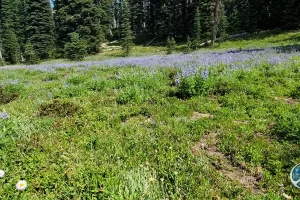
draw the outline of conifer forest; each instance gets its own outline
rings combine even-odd
[[[0,0],[0,33],[1,37],[0,46],[2,57],[7,63],[15,64],[26,60],[32,62],[45,59],[70,56],[71,52],[70,42],[77,46],[83,54],[94,54],[101,51],[101,43],[114,40],[121,40],[129,46],[134,43],[139,44],[146,44],[150,42],[166,41],[168,37],[173,38],[178,42],[185,42],[189,38],[205,41],[223,37],[227,34],[249,33],[264,30],[281,29],[292,30],[300,27],[300,4],[298,0],[174,0],[76,0],[72,1],[64,0],[36,0],[32,1],[26,0]]]

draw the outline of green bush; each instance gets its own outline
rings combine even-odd
[[[29,41],[25,46],[25,50],[24,54],[25,62],[28,64],[35,64],[39,63],[39,59],[38,56],[37,56],[32,44]]]
[[[144,99],[144,94],[142,89],[137,86],[131,86],[126,88],[119,93],[117,97],[117,103],[122,104],[126,104],[130,102],[141,103]]]
[[[293,112],[284,112],[277,116],[276,119],[275,125],[272,130],[272,133],[281,138],[285,140],[295,141],[296,142],[300,140],[300,110]]]
[[[61,90],[56,91],[53,96],[55,97],[53,98],[68,97],[66,98],[73,97],[77,97],[83,95],[85,95],[87,91],[86,90],[83,86],[79,85],[73,85],[69,86],[61,88]]]
[[[176,42],[174,38],[172,36],[171,40],[168,36],[167,41],[167,54],[172,54],[175,49],[176,46]]]
[[[62,117],[72,116],[74,115],[80,111],[81,109],[79,106],[72,102],[58,100],[54,100],[53,102],[48,103],[44,103],[40,106],[39,111],[39,116]]]
[[[293,98],[298,99],[300,100],[300,86],[298,86],[292,91],[290,96]]]
[[[52,81],[60,79],[59,78],[58,74],[56,73],[49,73],[45,74],[45,77],[43,79],[43,81]]]
[[[186,49],[185,52],[188,53],[190,53],[192,48],[192,42],[189,36],[187,39],[186,45]]]
[[[93,80],[89,82],[88,85],[88,89],[94,91],[101,92],[99,91],[104,91],[107,86],[107,85],[106,81],[102,80]]]
[[[7,84],[4,88],[3,90],[8,93],[13,93],[18,94],[22,92],[23,89],[24,91],[24,86],[20,84]]]
[[[0,58],[0,66],[4,66],[5,64],[5,62],[3,58]]]
[[[208,90],[205,79],[203,79],[201,75],[197,75],[195,76],[182,78],[180,81],[179,85],[177,87],[176,96],[183,99],[186,99],[196,95],[200,95],[204,93],[205,91],[209,91]]]
[[[68,77],[66,81],[66,82],[70,84],[77,85],[84,83],[87,79],[85,76],[79,75],[75,75]]]

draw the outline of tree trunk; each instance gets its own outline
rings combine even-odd
[[[219,24],[221,19],[222,11],[222,0],[212,0],[212,4],[211,21],[211,30],[212,34],[211,45],[213,46],[215,42],[218,31]]]

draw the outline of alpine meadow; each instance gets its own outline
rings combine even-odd
[[[285,200],[300,199],[300,9],[300,0],[0,0],[0,199],[7,200],[179,200]]]

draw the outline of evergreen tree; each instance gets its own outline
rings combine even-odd
[[[26,30],[27,40],[32,44],[35,51],[37,55],[40,59],[47,59],[51,57],[53,53],[54,49],[54,24],[49,0],[29,0],[26,11],[27,15],[27,23]]]
[[[242,30],[240,30],[241,27],[239,17],[239,12],[236,5],[234,4],[228,4],[224,6],[227,6],[226,11],[227,9],[228,23],[228,31],[231,33],[238,33]]]
[[[127,0],[122,0],[121,5],[121,11],[120,28],[120,32],[122,47],[126,56],[128,56],[131,50],[131,46],[133,45],[132,39],[133,41],[134,37],[132,35],[130,20],[130,13],[129,6]]]
[[[0,8],[0,17],[1,15],[0,24],[0,33],[2,37],[2,43],[3,51],[2,53],[4,58],[6,59],[8,58],[7,62],[11,63],[15,63],[19,62],[21,53],[20,50],[22,49],[24,41],[24,32],[23,27],[25,26],[23,22],[24,18],[26,17],[21,14],[24,14],[21,9],[21,8],[25,6],[24,2],[20,0],[1,0],[0,3],[1,3]],[[10,52],[10,50],[14,50],[14,52]],[[5,42],[9,42],[6,45]],[[16,55],[17,52],[20,55]]]
[[[37,56],[33,46],[30,42],[27,42],[25,46],[24,56],[25,60],[26,63],[29,64],[37,64],[39,61],[38,56]]]
[[[100,33],[100,37],[101,41],[99,42],[103,42],[105,39],[106,38],[112,38],[113,34],[112,31],[113,25],[112,27],[113,15],[113,11],[112,0],[102,0],[97,4],[99,4],[99,8],[98,8],[100,13],[98,14],[101,16],[100,25],[100,29],[102,32]]]
[[[194,34],[193,45],[195,49],[197,49],[201,41],[201,24],[200,17],[201,19],[199,8],[197,8],[194,20]]]
[[[76,32],[79,36],[79,40],[86,42],[88,54],[100,52],[100,44],[108,39],[117,38],[121,40],[124,53],[128,55],[134,38],[141,43],[147,43],[151,41],[158,42],[165,41],[168,36],[174,38],[178,41],[187,41],[188,35],[193,36],[192,43],[195,48],[203,40],[207,41],[211,40],[213,44],[217,37],[222,39],[226,34],[258,31],[277,28],[294,29],[300,28],[300,7],[299,0],[173,0],[54,0],[50,0],[55,7],[53,11],[48,0],[0,0],[0,52],[9,64],[19,62],[23,55],[28,58],[34,52],[39,59],[48,59],[54,50],[54,44],[60,56],[64,55],[65,46],[70,47],[70,41],[69,34]],[[55,35],[53,29],[54,25],[53,16],[55,20]]]
[[[14,29],[17,25],[17,17],[16,0],[1,0],[1,13],[0,11],[1,17],[1,26],[2,30],[6,29],[14,30]]]
[[[251,14],[250,13],[250,7],[249,0],[241,0],[243,1],[239,1],[238,6],[238,15],[240,23],[241,30],[246,31],[251,31],[251,28],[252,30],[254,24],[256,24],[257,23],[250,19]]]
[[[12,30],[8,27],[6,27],[5,31],[4,29],[3,47],[3,56],[5,61],[10,63],[11,64],[15,64],[19,62],[21,54],[20,53],[20,48],[16,35],[13,30]]]
[[[284,16],[283,14],[282,21],[283,27],[287,29],[295,29],[300,28],[300,5],[299,0],[287,0],[285,7]]]
[[[219,43],[223,42],[224,38],[226,37],[228,25],[227,16],[226,18],[224,7],[222,7],[222,14],[221,14],[222,16],[220,20],[218,31],[218,34],[217,35],[219,39]]]
[[[100,50],[100,42],[104,40],[104,35],[101,28],[102,11],[102,7],[99,0],[75,0],[71,1],[65,0],[56,0],[54,9],[55,11],[55,21],[56,43],[57,49],[60,54],[63,54],[63,50],[64,46],[68,41],[68,35],[73,32],[77,32],[83,40],[84,39],[87,43],[87,49],[88,53],[98,53]]]
[[[190,38],[188,35],[186,45],[186,53],[190,53],[191,51],[192,43]]]
[[[69,59],[74,61],[83,60],[83,59],[87,52],[87,46],[85,41],[81,39],[80,38],[79,34],[75,32],[74,32],[70,34],[69,33],[70,41],[71,42],[67,42],[65,45],[64,49],[65,53],[65,57]]]
[[[199,8],[201,17],[201,23],[202,35],[202,39],[207,40],[211,38],[211,24],[212,4],[212,0],[201,0],[199,4]]]
[[[2,55],[2,41],[0,41],[0,66],[6,65],[5,64],[5,62]]]
[[[16,24],[14,28],[14,30],[16,34],[20,48],[21,52],[25,52],[24,51],[26,40],[26,25],[27,27],[26,18],[26,1],[24,0],[17,0],[16,3]]]
[[[176,46],[176,42],[174,38],[172,36],[171,40],[168,36],[167,41],[167,54],[172,54],[175,49]]]
[[[131,28],[133,33],[136,37],[137,38],[141,37],[142,39],[145,29],[145,19],[144,4],[144,0],[129,0],[129,4],[130,10],[132,14],[130,16],[131,24]]]

